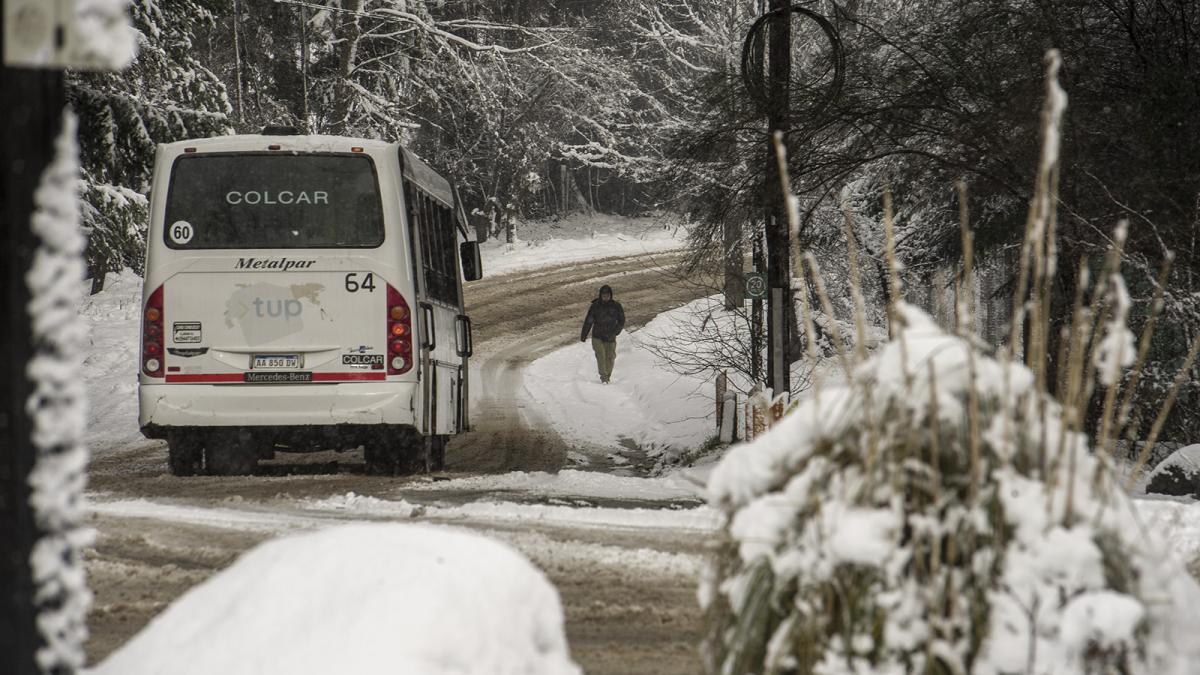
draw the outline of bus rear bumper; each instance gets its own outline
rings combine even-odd
[[[140,384],[139,389],[139,425],[147,437],[160,438],[172,427],[265,427],[363,425],[394,425],[417,426],[416,411],[417,382],[357,382],[353,383],[288,385],[158,384]]]

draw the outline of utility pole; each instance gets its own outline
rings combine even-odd
[[[763,315],[763,299],[759,297],[754,297],[751,302],[751,373],[756,389],[762,380]],[[753,228],[752,265],[756,273],[764,271],[766,267],[763,245],[763,237],[755,224]]]
[[[53,156],[53,143],[61,127],[64,100],[61,71],[10,67],[6,65],[0,69],[0,119],[4,120],[0,153],[3,174],[0,178],[0,211],[3,219],[0,249],[2,275],[0,315],[4,317],[0,369],[0,543],[0,660],[12,675],[33,675],[40,672],[33,657],[43,643],[35,624],[36,614],[30,556],[35,541],[46,534],[37,529],[29,500],[31,489],[27,480],[36,459],[31,440],[32,424],[25,407],[33,389],[24,371],[34,351],[29,321],[25,317],[31,296],[25,278],[37,246],[30,227],[35,188]],[[0,49],[4,40],[0,32]]]
[[[767,281],[769,292],[767,299],[767,384],[775,395],[790,391],[789,337],[792,309],[789,224],[786,199],[782,190],[774,142],[776,133],[787,134],[790,111],[791,48],[791,0],[770,0],[769,7],[772,16],[767,26],[767,110],[768,132],[764,191]]]
[[[764,251],[755,243],[755,271],[766,270],[767,334],[767,362],[766,383],[775,395],[790,393],[790,357],[795,323],[791,275],[791,237],[787,197],[784,192],[775,142],[777,135],[786,141],[789,132],[803,132],[804,125],[792,126],[793,116],[802,113],[805,119],[821,119],[829,105],[838,97],[843,81],[844,58],[837,30],[830,20],[812,10],[786,0],[759,0],[760,16],[749,29],[742,51],[742,76],[749,95],[760,107],[767,120],[766,167],[762,198],[765,221],[762,239]],[[804,104],[793,110],[792,65],[793,18],[795,14],[816,25],[828,43],[831,76],[826,83],[813,87],[797,85]],[[758,341],[752,337],[752,371],[758,373]],[[755,303],[752,336],[759,335],[760,305]],[[813,36],[807,35],[797,39],[809,43]]]
[[[61,242],[46,243],[32,230],[36,192],[55,157],[55,142],[62,130],[65,102],[63,68],[120,68],[132,58],[134,48],[124,8],[118,4],[78,6],[74,0],[2,0],[0,16],[0,139],[0,318],[0,348],[5,357],[0,358],[0,669],[11,675],[72,674],[83,653],[75,621],[82,622],[82,608],[69,602],[70,587],[48,588],[44,577],[35,589],[33,550],[50,540],[48,549],[63,555],[50,581],[57,584],[79,564],[78,548],[65,537],[77,526],[66,513],[60,519],[46,518],[46,507],[33,504],[31,479],[42,457],[70,446],[70,433],[35,448],[33,433],[48,422],[32,416],[60,402],[73,401],[72,394],[37,389],[27,370],[34,357],[60,358],[59,349],[70,340],[41,327],[36,338],[30,310],[34,286],[44,301],[46,280],[28,277],[36,256],[42,255],[41,274],[54,266],[46,260],[62,255]],[[59,625],[44,634],[37,617],[45,610],[57,613]],[[47,469],[40,474],[43,494],[66,470]],[[78,494],[54,492],[54,498],[72,504]],[[74,179],[57,175],[58,184],[74,185]],[[38,654],[52,640],[58,648]],[[64,482],[65,491],[76,484]],[[53,230],[43,222],[43,232]]]
[[[3,121],[3,176],[0,180],[0,202],[3,214],[3,239],[0,245],[3,297],[0,315],[5,317],[2,349],[5,356],[0,362],[0,431],[3,448],[0,454],[0,541],[6,542],[0,549],[0,596],[5,604],[0,614],[0,650],[15,675],[36,674],[34,655],[42,641],[36,627],[30,554],[35,541],[46,534],[37,529],[29,501],[31,490],[27,480],[36,459],[31,441],[32,423],[24,407],[33,390],[24,370],[34,351],[28,321],[23,319],[31,296],[24,276],[30,268],[36,245],[30,227],[34,192],[42,174],[52,159],[52,144],[59,131],[64,103],[61,72],[3,67],[0,76],[0,117]]]

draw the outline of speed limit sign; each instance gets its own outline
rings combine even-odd
[[[765,275],[759,272],[746,272],[744,276],[745,280],[745,295],[747,299],[762,299],[766,297],[767,293],[767,285]]]

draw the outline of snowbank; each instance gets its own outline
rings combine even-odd
[[[498,475],[481,475],[434,482],[405,485],[405,491],[448,491],[453,492],[524,493],[541,497],[580,500],[601,499],[606,500],[654,501],[703,499],[705,477],[694,477],[687,473],[675,473],[665,477],[651,478],[621,476],[598,472],[566,469],[556,473],[516,471]]]
[[[659,315],[641,329],[627,333],[618,342],[618,352],[611,385],[600,384],[590,343],[579,343],[560,349],[534,362],[524,372],[524,398],[538,408],[560,436],[583,447],[599,447],[608,453],[608,460],[618,463],[644,453],[662,468],[675,463],[685,452],[697,449],[717,434],[715,415],[715,382],[718,369],[727,368],[731,390],[745,392],[752,384],[732,367],[741,362],[749,342],[749,327],[744,315],[725,310],[722,296],[716,295],[698,299]],[[845,380],[834,359],[824,359],[814,368],[808,359],[799,359],[790,366],[794,392],[806,390],[818,379],[829,386]],[[870,348],[886,340],[886,330],[872,328],[867,336]],[[852,326],[842,326],[843,333],[853,334]],[[739,437],[744,422],[739,408]],[[744,395],[738,395],[739,405],[745,401]]]
[[[88,442],[94,454],[150,443],[140,435],[137,422],[137,369],[139,361],[140,329],[140,311],[142,279],[131,270],[125,269],[120,272],[107,274],[104,289],[99,293],[84,298],[79,311],[89,326],[91,343],[82,367],[90,404],[87,425]]]
[[[579,673],[578,667],[569,659],[559,595],[543,574],[507,545],[457,530],[419,525],[366,524],[345,526],[267,542],[243,555],[235,564],[186,593],[134,638],[95,669],[92,675],[191,675],[375,673],[482,675]]]
[[[716,434],[713,373],[677,374],[659,357],[664,347],[678,341],[681,328],[717,311],[717,298],[703,298],[659,315],[639,330],[627,332],[618,339],[618,352],[610,385],[600,384],[590,342],[574,344],[556,351],[532,363],[524,372],[524,398],[539,408],[561,437],[584,447],[598,447],[609,453],[609,459],[619,464],[639,455],[667,459],[699,446]]]

